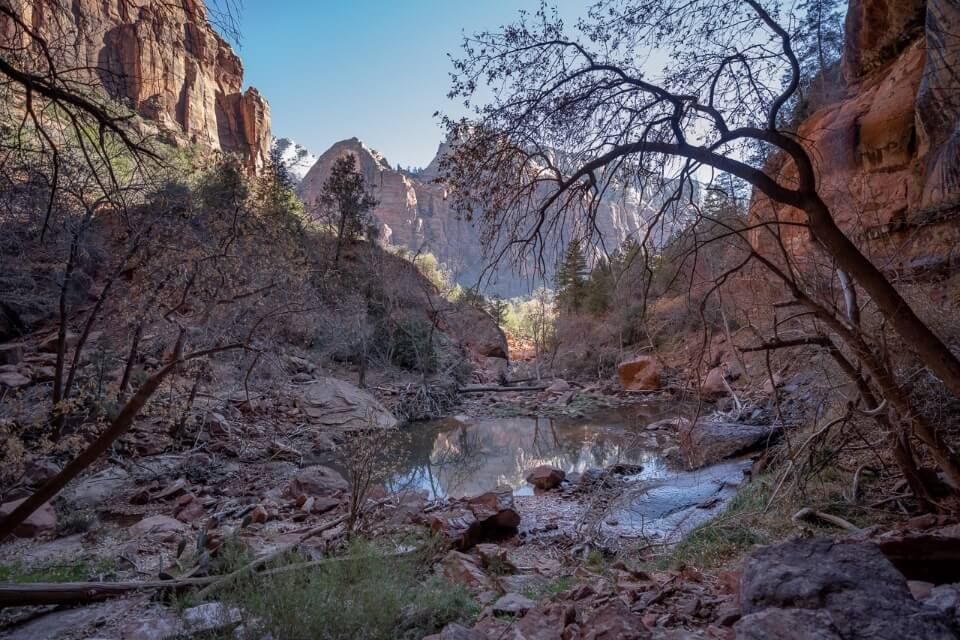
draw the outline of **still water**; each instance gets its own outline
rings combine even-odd
[[[675,405],[633,407],[628,410],[609,411],[588,418],[452,418],[413,425],[409,429],[410,439],[404,446],[404,455],[398,456],[399,469],[391,485],[424,490],[437,497],[461,497],[477,494],[502,484],[511,485],[516,495],[530,495],[533,489],[525,480],[528,471],[540,465],[552,465],[569,473],[621,463],[643,465],[637,480],[652,480],[668,476],[674,471],[664,458],[654,436],[645,430],[646,425],[657,420],[679,415]]]

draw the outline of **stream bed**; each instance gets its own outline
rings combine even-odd
[[[586,523],[604,536],[673,540],[720,512],[735,492],[750,461],[734,460],[693,471],[685,470],[679,458],[673,434],[668,431],[649,431],[646,426],[661,419],[682,416],[685,411],[675,403],[652,403],[602,412],[585,418],[474,418],[463,416],[411,425],[403,454],[397,457],[398,468],[391,484],[393,489],[416,489],[436,498],[459,498],[478,494],[502,484],[511,486],[524,522],[520,531],[533,532],[581,527]],[[528,471],[542,464],[560,468],[568,474],[606,468],[617,463],[641,466],[640,472],[626,477],[621,492],[604,502],[601,513],[588,495],[566,492],[550,492],[534,497],[534,489],[525,480]]]

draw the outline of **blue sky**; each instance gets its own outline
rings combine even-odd
[[[446,53],[458,51],[463,33],[496,27],[513,20],[520,8],[536,9],[537,0],[247,0],[243,3],[242,38],[239,51],[244,63],[246,83],[257,87],[270,103],[274,135],[292,138],[319,155],[335,142],[355,135],[383,153],[392,164],[425,166],[432,158],[443,135],[432,113],[439,111],[461,113],[446,98],[451,67]],[[558,0],[570,24],[590,3],[586,0]]]

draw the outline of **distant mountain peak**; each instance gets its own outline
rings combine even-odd
[[[283,138],[273,138],[273,145],[275,152],[289,173],[296,179],[297,183],[301,182],[307,173],[317,161],[318,156],[312,153],[305,147],[290,138]]]

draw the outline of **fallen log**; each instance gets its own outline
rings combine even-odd
[[[117,582],[76,582],[54,583],[0,584],[0,607],[48,605],[66,605],[96,602],[140,591],[180,592],[191,588],[207,586],[221,576],[206,577],[165,580]]]
[[[522,391],[542,391],[547,389],[548,385],[509,386],[491,385],[487,386],[479,385],[471,385],[459,388],[459,393],[501,392]]]

